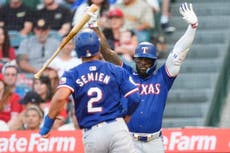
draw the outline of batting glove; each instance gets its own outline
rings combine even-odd
[[[88,11],[87,14],[92,17],[90,19],[88,22],[88,26],[89,28],[93,28],[98,27],[97,21],[98,17],[98,12],[93,13]]]
[[[193,12],[193,7],[191,3],[189,5],[186,3],[182,3],[179,9],[180,14],[182,15],[184,20],[189,24],[191,24],[192,28],[196,28],[198,25],[198,19],[194,11]]]
[[[49,132],[51,129],[55,120],[50,118],[48,115],[45,117],[44,124],[40,130],[39,133],[42,137],[47,138],[49,136]]]

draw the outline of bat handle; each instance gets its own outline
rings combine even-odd
[[[43,71],[47,68],[43,66],[35,75],[34,73],[34,78],[39,79],[43,72]]]

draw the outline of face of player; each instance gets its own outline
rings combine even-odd
[[[146,74],[147,69],[152,67],[154,65],[155,61],[155,60],[148,58],[135,58],[134,60],[136,64],[136,68],[137,72],[140,76],[144,78],[148,76],[147,72]]]
[[[25,123],[27,127],[27,129],[31,130],[35,130],[40,128],[39,127],[41,123],[42,120],[40,116],[39,117],[39,113],[35,110],[31,110],[33,109],[29,110],[28,110],[25,115]]]

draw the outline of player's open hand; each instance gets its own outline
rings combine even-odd
[[[193,7],[191,3],[189,5],[186,3],[182,3],[179,9],[180,14],[182,15],[184,20],[189,24],[191,24],[192,27],[195,28],[198,26],[198,19],[193,9]]]

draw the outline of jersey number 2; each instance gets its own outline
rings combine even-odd
[[[88,106],[87,104],[88,110],[88,112],[91,113],[100,112],[102,111],[102,107],[93,107],[94,104],[100,102],[100,101],[102,98],[102,92],[100,88],[96,87],[93,87],[89,89],[87,93],[89,97],[90,96],[93,96],[91,95],[96,94],[96,97],[89,98],[91,99],[88,101]]]

